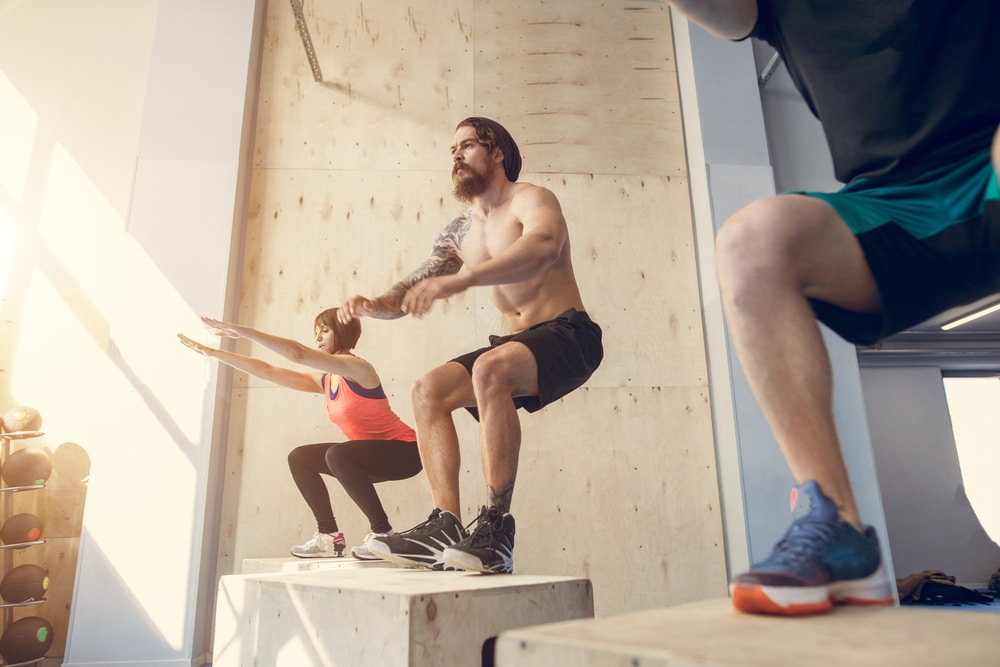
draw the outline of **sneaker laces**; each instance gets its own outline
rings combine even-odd
[[[440,521],[441,509],[435,508],[429,516],[427,520],[409,529],[395,534],[404,535],[420,531]]]
[[[492,517],[490,511],[484,506],[475,520],[465,527],[467,533],[469,533],[468,544],[472,547],[492,547],[493,541],[493,534],[494,524],[498,522],[502,516],[496,509],[492,511]],[[470,532],[469,529],[472,523],[477,523],[475,529]]]
[[[780,541],[776,544],[768,562],[784,565],[790,565],[800,562],[803,556],[811,556],[823,552],[835,533],[836,525],[826,522],[818,521],[800,520],[792,524]]]
[[[366,544],[370,541],[378,537],[386,537],[391,536],[397,534],[392,530],[385,532],[370,532],[366,535],[362,541],[362,544]]]
[[[317,531],[308,541],[300,546],[306,549],[314,547],[324,549],[329,547],[325,545],[320,545],[321,541],[325,543],[329,538],[330,546],[339,542],[344,542],[345,540],[343,533],[341,532],[331,534]]]

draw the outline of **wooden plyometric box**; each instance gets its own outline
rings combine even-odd
[[[496,641],[495,666],[500,667],[550,667],[557,664],[579,667],[794,667],[809,665],[813,667],[885,667],[889,666],[924,667],[959,665],[963,667],[997,667],[997,639],[1000,635],[1000,614],[948,608],[880,607],[841,607],[828,614],[794,618],[742,614],[734,610],[727,598],[600,618],[552,624],[503,632]]]
[[[383,560],[361,560],[350,557],[328,558],[290,558],[247,558],[243,560],[240,573],[245,574],[288,573],[294,572],[316,570],[334,570],[383,567],[395,567],[390,563]]]
[[[376,665],[386,667],[474,666],[484,664],[484,646],[489,655],[485,662],[491,665],[493,640],[502,632],[516,628],[593,617],[593,591],[589,579],[533,575],[484,575],[462,572],[441,572],[418,569],[366,567],[349,569],[321,570],[279,574],[233,575],[221,577],[217,602],[212,667],[332,667],[354,665]]]

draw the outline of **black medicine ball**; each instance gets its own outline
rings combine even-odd
[[[14,568],[7,573],[0,582],[0,595],[5,603],[12,604],[43,599],[49,584],[48,572],[40,566],[32,564],[25,564]]]
[[[9,663],[19,663],[37,659],[43,657],[53,643],[53,633],[51,625],[44,619],[36,616],[22,618],[10,624],[0,639],[0,654]]]
[[[2,476],[7,485],[12,487],[27,486],[39,486],[45,483],[52,471],[52,462],[50,457],[43,449],[31,447],[17,450],[9,455],[3,465]]]
[[[7,545],[17,544],[36,541],[40,539],[42,530],[42,522],[37,516],[27,513],[21,513],[10,517],[0,528],[0,540]]]

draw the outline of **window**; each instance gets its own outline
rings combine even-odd
[[[1000,543],[1000,487],[997,483],[997,477],[1000,472],[1000,377],[944,377],[944,386],[962,475],[967,496],[983,528],[994,542]]]

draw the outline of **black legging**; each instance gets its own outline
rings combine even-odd
[[[392,529],[373,483],[405,479],[416,475],[422,468],[416,443],[393,440],[355,440],[339,443],[321,443],[299,446],[288,454],[288,463],[293,479],[316,518],[318,531],[324,533],[337,533],[338,527],[332,509],[329,492],[320,474],[326,474],[338,479],[348,494],[369,520],[372,532],[385,532]]]

